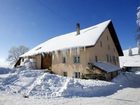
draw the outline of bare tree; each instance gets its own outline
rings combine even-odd
[[[11,65],[15,64],[18,60],[20,56],[21,55],[28,51],[30,49],[22,45],[18,47],[12,47],[9,51],[9,55],[7,59],[10,63]]]

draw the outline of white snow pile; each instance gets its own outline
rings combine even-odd
[[[127,87],[131,87],[135,88],[140,87],[140,71],[136,71],[138,72],[133,73],[135,72],[128,72],[122,73],[112,80],[113,82],[118,84],[123,88]]]
[[[124,88],[129,86],[129,87],[133,86],[134,87],[140,87],[140,74],[138,71],[135,75],[135,73],[123,73],[121,74],[113,80],[113,82],[102,81],[98,80],[87,80],[79,79],[64,77],[53,74],[48,73],[41,70],[18,70],[15,72],[10,72],[7,74],[0,74],[0,91],[1,91],[12,94],[20,94],[24,96],[47,97],[45,98],[58,97],[88,97],[103,96],[107,96],[112,94],[119,90],[119,89]]]
[[[115,92],[120,88],[117,84],[109,82],[96,80],[85,80],[70,78],[59,76],[54,74],[46,73],[45,73],[41,70],[20,70],[13,73],[12,73],[0,75],[0,90],[3,91],[13,94],[20,94],[29,96],[46,97],[72,97],[74,96],[81,97],[102,96],[113,94]]]

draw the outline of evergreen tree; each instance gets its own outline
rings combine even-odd
[[[132,56],[132,50],[133,49],[129,48],[128,55],[131,56]]]

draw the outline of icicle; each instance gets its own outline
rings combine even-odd
[[[41,54],[44,58],[45,55],[46,54],[42,52]]]
[[[80,55],[80,48],[78,46],[76,49],[76,54],[79,55]]]
[[[77,53],[77,48],[73,48],[73,54],[76,55]]]
[[[55,52],[53,50],[52,54],[52,58],[54,61]]]
[[[55,51],[55,55],[57,59],[58,57],[58,51]]]
[[[66,55],[66,50],[62,50],[62,56],[65,57]]]
[[[84,45],[84,53],[86,51],[86,47]]]
[[[69,50],[70,58],[72,55],[72,48],[70,48]]]

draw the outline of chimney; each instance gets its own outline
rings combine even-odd
[[[78,22],[76,25],[77,35],[81,34],[80,33],[80,24]]]

